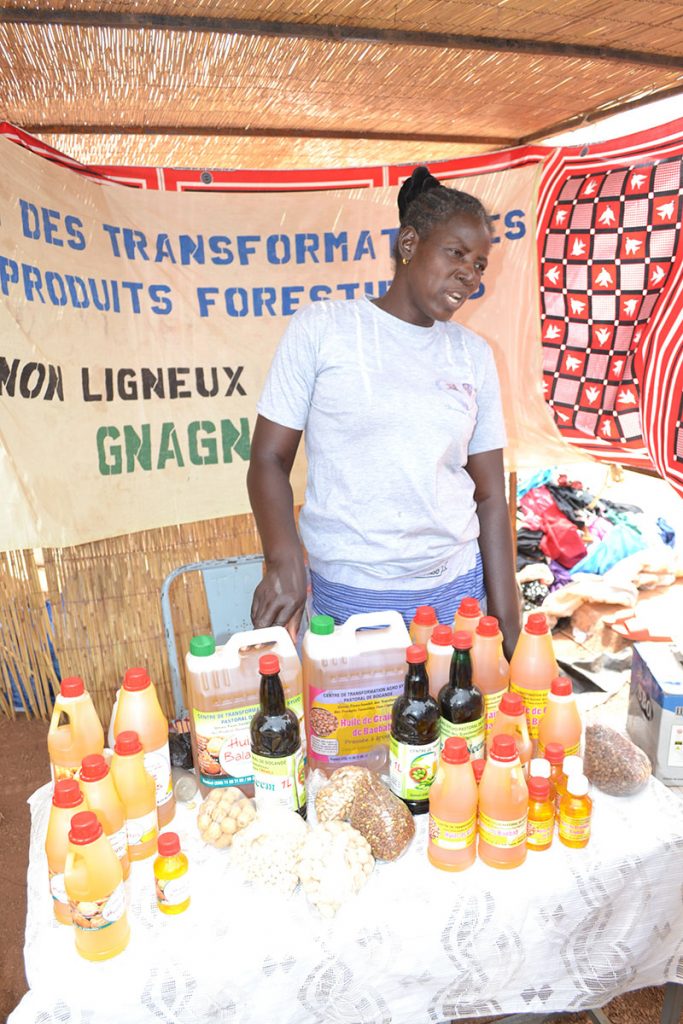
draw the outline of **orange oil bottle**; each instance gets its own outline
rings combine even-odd
[[[436,625],[427,644],[427,671],[429,678],[429,694],[436,700],[442,687],[448,683],[453,651],[453,632],[450,626],[444,625]]]
[[[111,766],[111,771],[115,786],[125,811],[128,852],[130,860],[142,860],[156,853],[158,829],[155,780],[145,769],[142,744],[137,734],[133,731],[120,732],[116,741]]]
[[[78,781],[74,778],[60,779],[55,783],[49,817],[45,846],[48,866],[50,891],[52,896],[55,917],[60,923],[70,925],[72,921],[68,898],[64,884],[64,872],[68,846],[68,837],[72,817],[77,813],[84,810],[86,806]]]
[[[527,772],[532,753],[532,744],[529,734],[524,704],[519,694],[510,692],[505,692],[502,697],[494,720],[489,733],[489,744],[492,744],[496,736],[506,734],[514,737],[523,770]]]
[[[545,760],[547,760],[550,766],[549,780],[554,791],[554,796],[556,819],[559,813],[559,784],[564,781],[562,768],[565,754],[563,746],[558,743],[548,743],[545,752]]]
[[[551,779],[551,765],[547,758],[536,757],[530,760],[528,770],[528,781],[534,778],[542,778],[548,781],[549,785],[549,796],[554,808],[556,796],[556,792],[554,783]]]
[[[536,776],[529,778],[527,783],[529,795],[527,830],[527,846],[528,850],[540,851],[548,849],[552,843],[555,817],[554,804],[551,798],[549,779]]]
[[[420,644],[426,646],[432,634],[433,630],[438,624],[436,613],[434,607],[427,605],[417,607],[413,618],[409,627],[409,634],[413,645]]]
[[[528,791],[514,738],[506,733],[494,737],[479,788],[478,855],[489,866],[505,869],[516,867],[526,860],[527,843]]]
[[[91,698],[85,689],[83,681],[80,677],[70,677],[62,680],[59,693],[56,698],[48,732],[48,749],[53,780],[74,777],[80,769],[82,758],[90,753],[102,753],[104,746],[104,736],[103,729]]]
[[[130,862],[128,854],[126,820],[124,806],[118,794],[108,765],[102,755],[92,754],[83,759],[80,774],[80,784],[89,810],[95,813],[115,853],[121,864],[123,879],[127,879],[130,872]]]
[[[538,740],[538,754],[543,758],[545,747],[552,742],[563,744],[566,756],[575,755],[579,753],[582,730],[581,718],[576,705],[571,681],[564,677],[558,677],[552,681],[545,714],[539,725]]]
[[[486,738],[487,742],[501,699],[508,688],[510,675],[509,665],[503,653],[503,636],[496,618],[492,616],[483,616],[478,623],[473,636],[473,646],[471,652],[474,684],[483,695]]]
[[[107,959],[121,952],[128,944],[130,932],[126,912],[126,900],[120,864],[94,812],[86,811],[74,815],[69,836],[69,851],[66,858],[65,883],[71,909],[77,952],[86,959],[96,961]]]
[[[159,826],[164,827],[173,819],[175,812],[175,798],[173,794],[168,736],[168,723],[159,703],[155,688],[145,668],[130,668],[125,674],[118,701],[114,723],[114,734],[115,740],[122,731],[136,731],[143,746],[145,769],[154,778],[156,789],[156,798]]]
[[[568,755],[563,758],[562,765],[562,770],[555,783],[556,793],[556,815],[558,823],[559,821],[559,810],[561,801],[567,790],[567,783],[569,778],[573,775],[583,774],[583,759],[577,755]]]
[[[530,736],[536,749],[539,725],[544,715],[551,683],[559,674],[557,663],[554,654],[552,640],[546,617],[543,613],[532,613],[528,618],[519,636],[510,664],[510,689],[521,695],[525,705]]]
[[[592,808],[592,801],[588,794],[589,786],[588,780],[584,774],[573,774],[567,779],[566,790],[561,799],[558,830],[560,841],[566,846],[574,848],[581,848],[586,846],[590,839]]]
[[[429,792],[429,829],[428,858],[433,865],[444,870],[453,871],[462,870],[474,863],[476,851],[477,799],[477,786],[466,740],[462,737],[450,737],[445,741],[435,779]]]
[[[477,599],[472,597],[464,597],[461,602],[454,618],[453,631],[465,630],[473,634],[482,616],[481,608]]]

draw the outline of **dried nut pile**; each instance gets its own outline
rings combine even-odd
[[[261,812],[253,822],[236,836],[232,848],[233,864],[241,871],[245,878],[263,884],[276,886],[283,892],[293,892],[299,880],[298,863],[308,827],[305,822],[297,812],[277,808]]]
[[[415,824],[412,815],[404,803],[397,797],[370,772],[369,778],[361,780],[357,787],[350,815],[350,824],[360,832],[368,842],[375,858],[379,860],[392,861],[399,857],[411,841],[415,833]]]
[[[369,844],[358,832],[347,823],[338,820],[316,825],[308,833],[303,844],[298,869],[302,886],[310,902],[326,917],[333,917],[341,905],[359,892],[373,870],[374,861]]]
[[[647,755],[626,736],[607,726],[597,724],[587,726],[585,737],[584,772],[592,784],[609,795],[618,796],[630,795],[640,789],[651,776],[651,765]]]
[[[362,780],[367,779],[370,775],[369,769],[352,765],[339,768],[333,772],[328,782],[318,793],[315,800],[315,808],[318,821],[323,822],[347,819],[350,814],[357,787]]]
[[[218,848],[225,848],[231,846],[234,836],[254,820],[256,813],[253,802],[235,787],[216,788],[208,795],[199,808],[197,823],[201,837],[205,842]]]

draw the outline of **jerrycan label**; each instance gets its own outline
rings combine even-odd
[[[50,763],[52,781],[55,782],[62,780],[67,780],[77,778],[80,770],[80,765],[72,767],[71,766],[57,765]]]
[[[50,890],[53,900],[67,905],[69,901],[66,891],[63,873],[49,870],[49,878]]]
[[[504,694],[507,690],[502,690],[495,693],[483,694],[484,712],[485,732],[487,739],[493,724]]]
[[[516,848],[526,841],[527,833],[527,814],[515,820],[505,820],[495,819],[480,811],[479,818],[479,834],[480,840],[496,847],[508,849]]]
[[[467,723],[453,723],[440,716],[440,734],[442,747],[448,737],[461,737],[466,739],[471,761],[484,757],[485,728],[483,717]]]
[[[392,706],[396,697],[403,693],[404,683],[402,677],[394,682],[382,683],[355,688],[326,690],[310,687],[310,746],[317,759],[331,764],[356,759],[360,760],[379,744],[387,741],[390,735]]]
[[[394,794],[403,799],[413,801],[423,801],[429,799],[429,791],[436,773],[440,748],[440,740],[424,745],[412,745],[401,742],[390,736],[390,788]]]
[[[203,785],[211,787],[239,786],[252,784],[254,780],[251,751],[250,728],[251,720],[259,709],[258,703],[219,711],[201,711],[193,708],[193,715],[200,779]],[[302,738],[302,750],[306,751],[303,721],[303,698],[301,693],[286,699],[287,707],[298,716]]]
[[[445,850],[461,850],[466,849],[474,844],[476,833],[476,813],[464,822],[453,822],[442,819],[430,813],[429,818],[429,840],[433,845]]]
[[[145,752],[143,756],[145,770],[154,778],[156,790],[156,802],[158,808],[170,800],[173,794],[172,790],[170,752],[168,741],[163,746],[151,751]]]
[[[109,896],[97,900],[87,901],[69,901],[74,927],[89,931],[102,930],[120,919],[124,914],[126,907],[124,886],[122,881]]]
[[[516,684],[510,683],[510,690],[519,694],[522,698],[526,712],[529,735],[533,741],[537,741],[540,722],[545,715],[548,698],[548,690],[528,689]]]
[[[156,837],[158,830],[158,823],[156,807],[155,809],[139,817],[126,819],[127,845],[131,847],[143,844]]]
[[[306,805],[305,765],[301,748],[293,754],[283,757],[267,757],[252,753],[256,808],[260,810],[276,806],[283,807],[289,810],[298,810]]]
[[[128,836],[125,824],[121,828],[110,834],[108,838],[114,852],[119,859],[121,859],[127,854]]]

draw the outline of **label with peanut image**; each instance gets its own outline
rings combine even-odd
[[[403,692],[404,683],[403,679],[395,682],[372,685],[350,689],[324,690],[310,687],[311,710],[310,715],[311,750],[318,760],[334,764],[340,761],[346,762],[356,754],[359,759],[379,744],[388,742],[391,726],[391,712],[395,698]]]
[[[94,931],[103,929],[117,921],[123,916],[125,909],[125,889],[122,881],[109,896],[96,900],[88,901],[69,901],[74,926],[82,930]]]

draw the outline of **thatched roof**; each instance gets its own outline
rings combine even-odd
[[[447,158],[501,148],[536,139],[639,102],[683,90],[683,10],[679,0],[398,0],[110,0],[53,0],[46,2],[4,0],[0,5],[0,115],[84,163],[268,168],[361,165]]]

